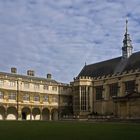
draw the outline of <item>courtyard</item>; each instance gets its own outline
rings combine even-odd
[[[138,140],[140,137],[140,123],[118,123],[108,122],[110,123],[104,122],[97,123],[93,122],[80,122],[76,121],[66,122],[59,122],[35,121],[0,121],[0,139],[3,140],[11,140],[9,139],[16,140],[66,140],[102,140],[100,139],[109,140],[133,140],[131,139]]]

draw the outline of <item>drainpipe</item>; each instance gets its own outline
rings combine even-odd
[[[16,95],[17,101],[17,119],[16,117],[17,121],[19,119],[18,115],[19,109],[19,81],[17,79],[17,97]]]

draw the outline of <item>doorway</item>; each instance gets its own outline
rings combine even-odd
[[[26,120],[26,116],[27,116],[25,112],[22,112],[22,120]]]

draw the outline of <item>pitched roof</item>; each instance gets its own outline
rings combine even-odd
[[[17,78],[21,78],[31,80],[40,81],[47,82],[56,83],[57,85],[58,82],[52,79],[42,78],[44,77],[39,77],[24,75],[16,74],[12,73],[0,72],[0,75],[6,75],[10,77]]]
[[[97,77],[105,75],[112,74],[119,72],[122,72],[128,70],[140,68],[140,52],[135,52],[137,53],[133,53],[128,59],[122,59],[122,57],[118,57],[113,59],[108,60],[97,63],[84,66],[80,73],[79,73],[78,77],[83,76]]]
[[[139,52],[133,53],[130,57],[126,66],[124,70],[125,72],[127,70],[128,71],[132,69],[134,69],[132,70],[140,68],[140,50]]]

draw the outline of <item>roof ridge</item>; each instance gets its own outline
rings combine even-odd
[[[0,72],[0,74],[3,74],[16,77],[19,77],[23,78],[21,77],[28,78],[38,80],[42,80],[55,82],[58,83],[58,82],[53,79],[48,79],[43,77],[31,76],[20,74],[16,74],[5,72]]]
[[[95,63],[84,66],[85,67],[97,64],[110,61],[117,59],[122,58],[121,56],[119,57],[113,58],[106,60],[104,60],[99,62],[95,62]]]

